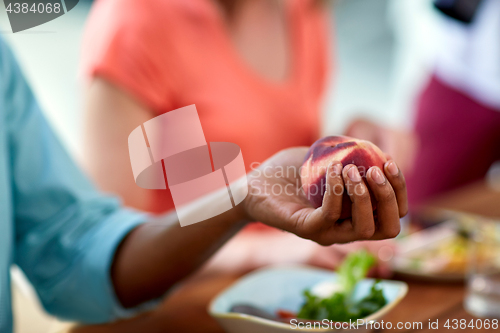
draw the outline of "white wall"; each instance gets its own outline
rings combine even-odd
[[[386,125],[408,127],[412,125],[415,98],[430,73],[429,60],[433,53],[435,42],[433,31],[435,13],[431,5],[431,0],[338,0],[331,9],[335,21],[332,27],[332,32],[336,37],[333,45],[334,55],[334,80],[330,86],[325,105],[326,113],[324,128],[325,134],[340,134],[354,117],[363,116]]]

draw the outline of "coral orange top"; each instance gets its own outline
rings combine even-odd
[[[261,162],[280,150],[288,147],[312,144],[319,136],[320,102],[327,74],[327,29],[326,14],[310,0],[288,0],[287,4],[293,57],[290,75],[286,81],[274,82],[262,77],[247,66],[234,49],[221,15],[211,0],[99,0],[93,6],[84,38],[83,68],[87,76],[100,76],[129,92],[159,114],[192,104],[196,104],[207,141],[233,142],[240,145],[247,170],[251,169],[252,163]],[[151,203],[151,212],[159,213],[174,208],[169,191],[158,191],[157,200]]]

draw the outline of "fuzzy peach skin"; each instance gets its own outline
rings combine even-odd
[[[366,179],[366,173],[370,167],[377,166],[384,171],[384,164],[387,160],[383,152],[371,142],[350,137],[344,136],[329,136],[318,140],[312,145],[306,155],[300,172],[301,177],[302,187],[308,199],[315,208],[321,207],[326,185],[326,171],[329,164],[333,161],[337,161],[341,162],[343,166],[350,164],[356,165],[362,177]],[[345,219],[351,217],[351,202],[345,190],[344,195],[340,219]],[[372,204],[375,210],[373,195],[372,197]]]

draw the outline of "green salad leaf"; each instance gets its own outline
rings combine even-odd
[[[365,250],[349,254],[337,271],[338,282],[341,291],[335,293],[327,298],[321,298],[314,295],[308,290],[304,291],[305,301],[297,316],[299,319],[320,320],[326,319],[340,322],[363,318],[377,311],[384,306],[387,302],[379,285],[379,281],[375,281],[368,295],[358,301],[352,300],[352,294],[357,283],[366,277],[367,272],[375,263],[375,258]]]
[[[376,262],[374,256],[365,250],[361,250],[349,254],[337,270],[338,282],[346,294],[350,295],[358,282],[365,278],[370,268],[373,267]]]

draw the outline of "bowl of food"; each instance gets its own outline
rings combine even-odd
[[[398,281],[367,279],[366,274],[374,262],[374,258],[363,250],[349,256],[336,272],[304,266],[277,266],[260,269],[243,277],[214,298],[210,304],[208,311],[228,333],[271,333],[295,331],[317,332],[350,331],[362,332],[372,330],[383,316],[396,306],[407,293],[408,287],[406,283]]]

